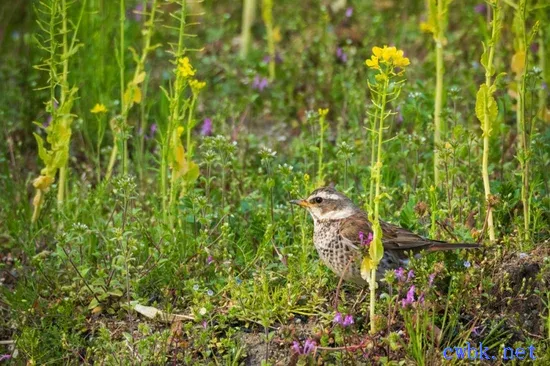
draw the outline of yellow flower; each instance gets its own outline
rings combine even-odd
[[[404,57],[403,56],[403,52],[402,50],[398,50],[395,55],[393,61],[394,66],[395,66],[403,68],[409,65],[410,64],[410,60],[408,58]]]
[[[319,107],[318,112],[320,116],[320,117],[324,117],[328,114],[329,110],[328,108],[324,109],[320,108]]]
[[[190,77],[195,75],[195,71],[192,66],[190,62],[188,57],[183,57],[178,60],[178,65],[177,69],[181,76],[186,77],[184,78]]]
[[[373,55],[377,57],[375,58],[378,58],[382,56],[383,50],[382,48],[378,47],[376,47],[376,46],[372,48]]]
[[[374,69],[380,69],[380,68],[377,55],[376,57],[374,54],[371,58],[372,59],[367,59],[365,62],[368,67]],[[375,48],[377,48],[376,46]]]
[[[395,67],[404,68],[410,64],[410,60],[403,56],[403,51],[399,50],[395,47],[384,46],[383,48],[377,47],[373,47],[372,50],[373,54],[369,60],[368,58],[365,62],[368,67],[374,69],[381,70],[380,66],[380,62],[386,65],[391,69]]]
[[[107,111],[107,109],[104,104],[98,103],[89,111],[94,114],[102,113],[106,113]]]
[[[184,127],[183,126],[179,126],[176,131],[176,133],[178,137],[181,136],[184,130]]]
[[[206,82],[202,82],[195,79],[192,80],[188,82],[192,90],[193,94],[197,95],[206,85]]]
[[[396,47],[390,47],[384,46],[384,48],[382,52],[382,58],[385,60],[383,61],[389,62],[395,55],[397,51]]]

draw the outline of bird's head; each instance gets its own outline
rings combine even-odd
[[[293,200],[290,202],[308,210],[314,220],[336,220],[345,218],[357,213],[358,209],[348,197],[331,187],[322,187],[312,192],[307,199]]]

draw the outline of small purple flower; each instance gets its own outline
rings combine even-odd
[[[419,296],[418,301],[420,304],[424,304],[425,300],[425,294],[423,293]]]
[[[202,324],[203,329],[207,329],[207,321],[203,321]]]
[[[471,263],[468,261],[464,261],[463,265],[464,265],[465,268],[469,268],[471,267]]]
[[[485,3],[481,3],[479,4],[478,4],[474,7],[474,11],[478,14],[486,16],[488,9],[486,4]]]
[[[295,353],[300,354],[302,353],[302,347],[301,347],[299,342],[297,341],[293,341],[293,346],[292,344],[291,348]]]
[[[50,125],[53,119],[53,118],[52,114],[49,114],[47,120],[43,123],[43,127],[46,128]],[[59,105],[57,101],[54,101],[53,105],[53,109],[56,111]]]
[[[409,281],[413,278],[415,277],[413,269],[412,271],[411,269],[408,273],[407,277],[407,281]]]
[[[343,318],[341,313],[339,312],[337,312],[334,317],[333,319],[333,323],[341,325],[343,324]]]
[[[208,291],[207,289],[207,295],[211,297],[212,295],[213,297],[214,293],[210,288]]]
[[[401,123],[405,120],[404,119],[402,111],[401,105],[398,105],[396,109],[397,113],[396,121],[399,123]]]
[[[336,55],[337,57],[342,63],[346,63],[347,61],[347,54],[345,53],[341,47],[338,47],[336,51]]]
[[[303,353],[305,355],[307,355],[315,352],[317,345],[315,341],[310,339],[307,339],[304,344]]]
[[[133,18],[136,22],[140,22],[141,21],[143,17],[143,13],[144,9],[143,4],[139,3],[141,4],[136,5],[133,10],[132,13]]]
[[[348,7],[346,10],[345,15],[348,19],[349,18],[353,15],[353,9],[352,7]]]
[[[405,280],[405,272],[404,268],[400,267],[394,271],[395,273],[395,275],[399,282],[404,282]]]
[[[429,275],[429,286],[432,286],[436,275],[437,274],[433,273]]]
[[[346,315],[344,320],[342,324],[345,328],[346,327],[350,326],[355,323],[354,322],[353,316],[348,314],[349,315]]]
[[[369,235],[368,233],[367,238],[365,238],[363,233],[361,231],[359,234],[361,246],[368,247],[371,243],[373,239],[373,235],[372,232],[369,232]]]
[[[408,306],[408,305],[412,305],[415,301],[414,297],[415,287],[413,284],[408,291],[406,297],[407,298],[402,299],[402,307],[404,308]]]
[[[153,139],[156,133],[158,128],[156,123],[152,123],[149,130],[149,134],[144,136],[147,139]]]
[[[267,78],[263,77],[255,76],[255,77],[252,84],[252,88],[257,90],[260,92],[261,92],[266,88],[268,87],[268,82]]]
[[[206,136],[210,136],[212,133],[212,120],[209,118],[205,118],[201,127],[201,135]]]
[[[533,53],[538,53],[539,47],[539,46],[538,42],[534,42],[532,43],[531,43],[530,47],[530,51]]]
[[[213,257],[214,256],[210,255],[208,256],[206,261],[208,265],[212,264],[214,261]]]
[[[0,355],[0,362],[3,361],[5,361],[11,359],[12,356],[9,354],[3,354],[5,355]]]
[[[48,115],[47,121],[43,122],[42,126],[45,128],[47,128],[51,123],[53,119],[52,115]]]

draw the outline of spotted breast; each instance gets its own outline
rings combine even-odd
[[[313,239],[315,247],[322,261],[336,274],[342,277],[346,280],[350,280],[359,284],[367,284],[361,277],[360,272],[360,252],[350,243],[346,243],[346,240],[339,235],[339,228],[340,224],[339,220],[316,220],[314,224],[314,237]]]

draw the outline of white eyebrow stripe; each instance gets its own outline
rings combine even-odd
[[[339,195],[329,193],[325,192],[319,192],[316,196],[320,197],[324,199],[330,199],[337,200],[341,198]]]

